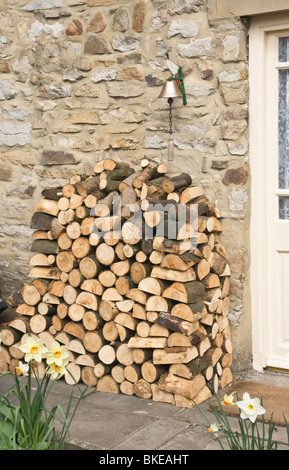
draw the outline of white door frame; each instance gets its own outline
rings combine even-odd
[[[263,254],[269,252],[266,206],[266,184],[267,176],[265,163],[267,147],[264,136],[268,125],[266,121],[267,111],[269,104],[266,100],[266,42],[268,33],[289,29],[289,12],[275,15],[267,15],[252,18],[249,33],[249,69],[250,91],[249,103],[250,111],[249,115],[251,186],[251,222],[250,229],[251,263],[250,271],[252,326],[252,342],[253,364],[254,369],[261,371],[267,366],[267,359],[269,331],[269,312],[266,294],[269,285],[268,272],[268,257]]]

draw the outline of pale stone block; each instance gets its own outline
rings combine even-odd
[[[98,124],[99,122],[98,113],[96,112],[84,112],[80,113],[75,113],[73,114],[68,118],[71,123],[76,124]]]
[[[75,82],[85,77],[84,76],[84,75],[80,73],[77,69],[76,69],[69,71],[67,74],[63,75],[63,80],[66,81]]]
[[[9,108],[4,108],[3,111],[3,116],[7,119],[13,119],[23,121],[29,118],[30,116],[29,112],[25,109],[19,108],[15,108],[7,109]]]
[[[137,147],[137,145],[139,141],[135,138],[131,138],[122,138],[113,140],[111,144],[111,147],[117,149],[130,149],[130,150],[138,148]]]
[[[151,25],[149,29],[150,32],[156,32],[162,29],[167,23],[167,11],[166,7],[162,7],[157,10],[153,11],[151,17]]]
[[[110,96],[117,97],[122,97],[126,98],[131,97],[136,97],[142,95],[144,92],[144,87],[137,85],[130,84],[124,83],[108,83],[107,85],[108,93]]]
[[[138,38],[133,36],[127,35],[123,33],[118,33],[112,38],[112,42],[111,43],[114,50],[119,50],[117,51],[125,52],[139,49],[140,45],[140,42]]]
[[[28,11],[39,10],[51,9],[54,8],[59,8],[65,6],[63,0],[32,0],[21,9]]]
[[[213,54],[212,42],[212,38],[199,38],[201,39],[192,40],[187,44],[180,44],[178,45],[181,57],[194,57],[209,56]]]
[[[44,35],[50,37],[56,38],[60,37],[63,33],[64,32],[64,28],[62,24],[60,23],[56,23],[52,25],[44,24],[37,20],[33,23],[32,24],[27,34],[26,40],[29,41],[35,41],[37,37]]]
[[[142,121],[143,119],[140,114],[140,113],[135,112],[130,109],[126,108],[121,108],[113,110],[112,110],[108,112],[104,112],[100,113],[99,117],[101,125],[102,124],[115,124],[121,122],[133,123]]]
[[[9,146],[20,145],[22,146],[30,142],[30,135],[32,127],[31,124],[16,124],[8,122],[2,122],[0,125],[0,144]]]
[[[231,155],[235,155],[242,156],[246,154],[248,150],[248,142],[246,141],[237,143],[233,142],[229,142],[227,143],[228,149]]]
[[[6,79],[0,81],[0,100],[7,100],[12,99],[17,95],[17,91],[15,87]]]
[[[146,137],[144,141],[144,147],[146,148],[150,148],[159,149],[164,148],[167,146],[167,142],[164,142],[156,135],[151,137]]]
[[[179,20],[173,20],[168,30],[167,36],[169,38],[179,34],[184,37],[194,37],[198,35],[199,29],[199,23],[195,21],[191,21],[178,19]]]
[[[234,188],[230,194],[228,196],[230,204],[230,210],[235,211],[242,211],[244,208],[244,204],[247,202],[248,198],[248,193],[245,189],[241,189],[237,190]]]
[[[10,151],[1,153],[1,159],[5,161],[9,161],[14,164],[17,165],[19,164],[25,166],[29,166],[34,165],[34,159],[31,154],[30,152],[26,152],[18,150],[12,150],[14,151]]]
[[[238,86],[234,86],[224,85],[221,86],[221,91],[224,97],[225,103],[228,104],[236,103],[243,104],[247,102],[248,100],[248,88],[249,88],[247,83]]]
[[[116,70],[110,69],[103,69],[103,70],[99,72],[95,72],[91,77],[91,80],[95,83],[99,83],[97,82],[104,81],[115,80],[117,72]]]
[[[32,237],[34,230],[29,227],[24,225],[20,225],[10,224],[0,222],[0,233],[7,234],[5,235],[17,236],[22,235],[28,237]]]
[[[236,140],[246,131],[247,127],[247,121],[245,120],[238,120],[234,121],[225,121],[221,124],[221,128],[223,133],[223,138],[227,140]]]
[[[186,13],[197,12],[199,8],[197,8],[203,4],[202,0],[173,0],[170,4],[169,9],[169,13],[172,15],[178,14],[180,15],[184,13]]]
[[[179,132],[186,134],[200,135],[205,133],[207,130],[208,124],[206,121],[202,122],[201,121],[197,122],[193,123],[195,124],[183,126],[179,126],[177,127]]]
[[[224,50],[223,51],[223,58],[224,62],[235,61],[237,61],[239,56],[240,50],[240,34],[238,33],[236,34],[232,34],[226,35],[223,41]]]
[[[56,99],[61,98],[63,98],[71,96],[71,87],[69,86],[62,86],[58,87],[54,86],[50,86],[49,92],[52,98]]]

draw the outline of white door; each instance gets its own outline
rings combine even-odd
[[[253,325],[253,349],[257,366],[289,370],[289,18],[279,17],[277,23],[268,24],[256,21],[258,34],[251,38],[262,43],[258,45],[260,55],[254,59],[258,62],[253,67],[253,76],[251,76],[251,105],[257,106],[258,110],[253,110],[250,119],[258,120],[251,124],[252,198],[251,242],[252,264],[251,290],[252,294],[252,308],[259,311],[252,311]]]
[[[269,311],[268,326],[269,333],[267,366],[289,369],[289,30],[276,33],[269,33],[267,39],[267,80],[266,84],[267,104],[267,125],[266,134],[268,151],[266,152],[267,178],[266,184],[267,188],[268,220],[268,244],[269,252],[268,275],[269,279],[268,292]]]

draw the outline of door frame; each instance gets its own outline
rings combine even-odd
[[[267,365],[267,356],[269,349],[269,312],[268,303],[264,294],[269,286],[268,270],[269,256],[269,246],[266,213],[266,189],[267,169],[264,163],[266,156],[267,148],[264,136],[264,129],[268,128],[267,120],[269,103],[266,98],[266,48],[267,34],[271,32],[277,32],[285,29],[289,30],[289,13],[262,16],[251,18],[249,33],[249,82],[250,86],[249,99],[249,117],[251,188],[250,256],[251,260],[250,276],[252,334],[252,344],[253,368],[261,372]]]

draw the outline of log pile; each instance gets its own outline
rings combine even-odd
[[[125,163],[104,159],[95,165],[93,174],[87,177],[75,174],[65,186],[44,190],[31,220],[31,226],[34,230],[30,266],[29,281],[22,286],[20,293],[12,295],[6,300],[9,307],[0,323],[2,347],[0,354],[0,371],[14,370],[23,356],[19,347],[28,334],[41,338],[48,347],[54,339],[67,346],[70,354],[69,370],[76,380],[103,392],[120,393],[172,403],[181,407],[192,407],[195,401],[200,403],[231,382],[232,346],[228,316],[230,307],[229,294],[229,260],[225,249],[220,240],[222,229],[218,208],[212,206],[199,185],[192,184],[190,175],[183,173],[175,177],[167,176],[167,166],[144,159],[137,171]],[[71,383],[70,375],[64,375],[66,382]]]

